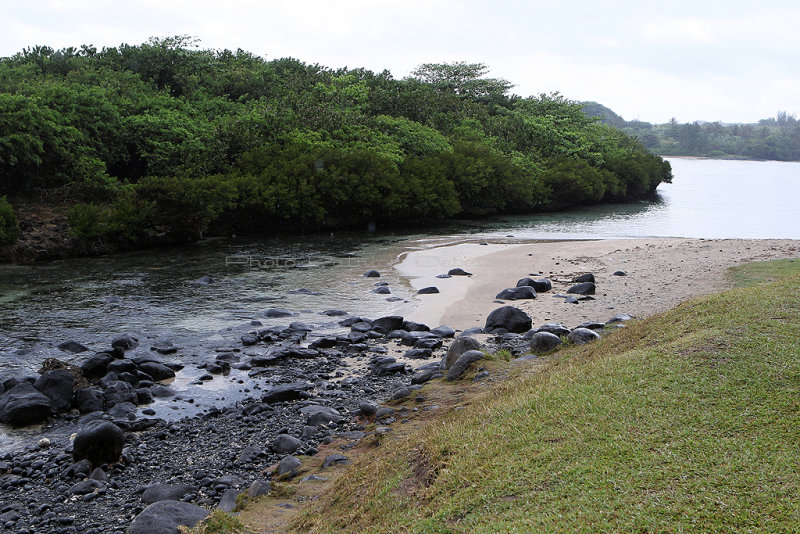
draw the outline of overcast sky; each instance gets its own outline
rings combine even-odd
[[[241,48],[269,59],[289,56],[331,67],[365,67],[375,71],[387,69],[400,79],[421,63],[458,61],[483,62],[491,68],[490,76],[505,78],[515,85],[513,92],[523,96],[557,91],[573,100],[595,100],[627,118],[663,123],[673,117],[681,121],[755,122],[784,110],[796,115],[800,107],[800,1],[615,1],[581,0],[559,1],[367,0],[212,0],[40,0],[36,2],[0,0],[0,56],[8,56],[37,43],[58,48],[91,44],[99,47],[142,43],[152,36],[190,35],[199,38],[202,48]]]

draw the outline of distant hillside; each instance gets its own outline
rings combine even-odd
[[[626,121],[619,115],[609,108],[599,103],[590,101],[581,103],[585,114],[590,117],[600,117],[603,123],[615,127],[620,128],[626,126]]]
[[[664,124],[653,124],[641,121],[626,121],[612,110],[596,102],[582,102],[583,112],[590,117],[597,117],[601,123],[620,129],[629,135],[638,138],[648,150],[663,156],[689,156],[790,161],[800,161],[800,121],[785,112],[779,112],[775,118],[764,119],[754,124],[724,124],[720,122],[706,122],[698,121],[680,124],[674,119]]]

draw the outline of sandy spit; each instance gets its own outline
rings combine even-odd
[[[447,324],[458,329],[483,326],[487,315],[502,304],[495,302],[495,295],[505,288],[515,286],[518,279],[529,276],[551,278],[554,290],[540,294],[536,299],[507,302],[524,310],[532,317],[534,326],[547,322],[561,322],[570,328],[586,321],[605,321],[617,313],[625,313],[640,318],[665,311],[690,298],[719,291],[731,286],[726,270],[733,265],[772,259],[800,257],[800,240],[718,240],[671,238],[648,238],[616,240],[546,242],[488,245],[465,243],[413,251],[405,255],[395,267],[399,274],[408,278],[413,288],[436,286],[440,294],[416,296],[422,303],[408,318],[431,325]],[[553,295],[566,293],[574,276],[589,272],[595,275],[597,283],[596,299],[573,304]],[[435,278],[453,267],[461,267],[473,274],[469,277]],[[614,271],[624,271],[627,276],[614,276]]]

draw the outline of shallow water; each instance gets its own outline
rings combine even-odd
[[[647,237],[756,238],[800,238],[800,163],[706,160],[671,158],[675,177],[672,184],[661,184],[656,201],[592,207],[563,213],[498,218],[481,221],[457,221],[423,234],[386,235],[349,232],[326,235],[211,240],[192,246],[24,266],[0,265],[0,359],[4,370],[33,370],[44,356],[58,355],[53,346],[72,338],[96,350],[103,349],[114,335],[129,331],[150,338],[224,335],[221,344],[255,318],[267,325],[286,324],[292,319],[307,322],[324,330],[337,330],[336,321],[317,312],[334,308],[365,316],[408,313],[419,303],[408,277],[414,274],[393,269],[405,251],[463,241],[516,242],[530,240]],[[260,315],[271,306],[287,308],[299,314],[291,319],[271,320]],[[378,295],[371,292],[377,281],[389,282],[392,295]],[[363,278],[363,271],[375,268],[383,273],[380,279]],[[216,282],[205,286],[194,282],[204,276],[211,276]],[[318,294],[295,293],[302,288]]]
[[[671,158],[675,177],[672,184],[661,184],[655,201],[591,207],[562,213],[451,222],[428,232],[404,235],[345,232],[324,235],[259,238],[213,239],[191,246],[30,265],[0,265],[0,376],[32,374],[47,356],[80,363],[84,356],[60,352],[55,345],[74,338],[93,351],[106,349],[114,336],[127,332],[142,340],[141,352],[157,341],[170,341],[183,348],[173,359],[201,360],[221,347],[242,346],[238,340],[255,319],[270,327],[300,320],[315,327],[314,335],[342,331],[335,318],[319,314],[326,309],[340,309],[359,316],[407,315],[420,305],[414,276],[440,268],[443,273],[455,265],[425,266],[409,270],[409,262],[396,269],[407,251],[463,242],[517,243],[531,240],[592,239],[639,237],[759,238],[800,238],[800,163],[722,161]],[[201,387],[189,385],[197,370],[188,366],[174,386],[182,394],[210,402],[222,399],[232,403],[246,395],[234,375]],[[267,308],[287,308],[296,313],[292,318],[268,319],[262,315]],[[388,282],[392,295],[373,294],[376,282]],[[159,416],[169,415],[175,408],[167,403],[156,403]],[[363,278],[367,269],[379,269],[382,278]],[[14,437],[7,432],[0,432],[0,444]],[[196,283],[204,275],[215,280],[207,285]]]

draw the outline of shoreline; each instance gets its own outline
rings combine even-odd
[[[116,414],[93,412],[80,416],[73,410],[47,422],[39,435],[51,438],[46,447],[31,446],[0,457],[0,494],[15,517],[16,531],[58,532],[67,523],[97,534],[130,522],[145,509],[142,493],[153,485],[183,492],[181,500],[210,508],[222,505],[250,486],[279,479],[273,469],[290,457],[324,456],[330,443],[341,443],[341,454],[331,454],[324,459],[339,461],[364,438],[389,426],[404,414],[384,404],[408,396],[427,381],[442,376],[440,361],[451,343],[452,331],[432,337],[409,320],[435,327],[445,323],[458,330],[484,325],[487,313],[500,306],[494,295],[528,275],[552,279],[553,290],[540,293],[536,299],[505,302],[530,314],[534,328],[545,322],[561,322],[571,328],[588,321],[604,321],[622,312],[639,318],[664,311],[691,297],[727,288],[726,269],[735,264],[775,258],[800,256],[799,240],[721,240],[655,238],[613,240],[525,242],[483,244],[470,240],[436,242],[421,240],[385,250],[387,260],[393,256],[392,273],[413,289],[436,284],[441,293],[415,296],[412,311],[385,332],[379,332],[378,321],[343,314],[348,335],[308,334],[301,322],[282,330],[263,328],[255,339],[244,340],[204,358],[208,364],[229,361],[234,369],[248,373],[237,386],[246,399],[175,421],[138,416],[147,403]],[[78,473],[68,433],[50,434],[57,423],[77,429],[95,419],[112,420],[126,431],[122,460],[106,466],[108,481],[88,482]],[[565,293],[575,275],[592,272],[598,281],[595,299],[569,304],[554,294]],[[504,336],[481,335],[478,339],[491,353],[503,348],[520,357],[530,350],[529,342],[518,333]],[[452,267],[462,267],[473,275],[435,278]],[[295,387],[293,399],[270,397],[284,386]],[[426,354],[411,356],[405,350],[420,350],[425,339],[433,342]],[[55,505],[29,510],[27,502],[51,502]],[[235,380],[235,375],[223,373],[208,380]],[[370,278],[353,285],[360,290],[373,285]],[[171,402],[195,402],[191,399],[177,396]],[[374,416],[379,407],[384,405],[384,417]],[[626,270],[626,276],[613,276],[615,270]],[[314,413],[334,414],[313,420]],[[135,348],[126,357],[136,361]],[[290,449],[282,448],[285,441],[293,443]],[[403,334],[399,345],[395,333]]]
[[[394,267],[416,289],[434,284],[440,290],[440,294],[416,296],[421,304],[408,316],[413,320],[433,324],[446,324],[461,330],[483,325],[487,315],[501,304],[495,302],[495,295],[525,277],[550,278],[554,288],[532,300],[506,301],[531,315],[534,324],[554,321],[573,326],[586,321],[603,321],[618,313],[624,313],[640,318],[668,310],[687,299],[720,291],[728,287],[727,268],[743,263],[800,256],[800,240],[663,238],[659,237],[581,241],[557,241],[486,245],[464,243],[408,252]],[[553,295],[566,293],[573,277],[585,273],[593,273],[597,279],[597,293],[592,300],[569,304]],[[473,276],[439,279],[434,276],[453,267],[462,267]],[[613,276],[615,271],[624,271],[626,276]]]

